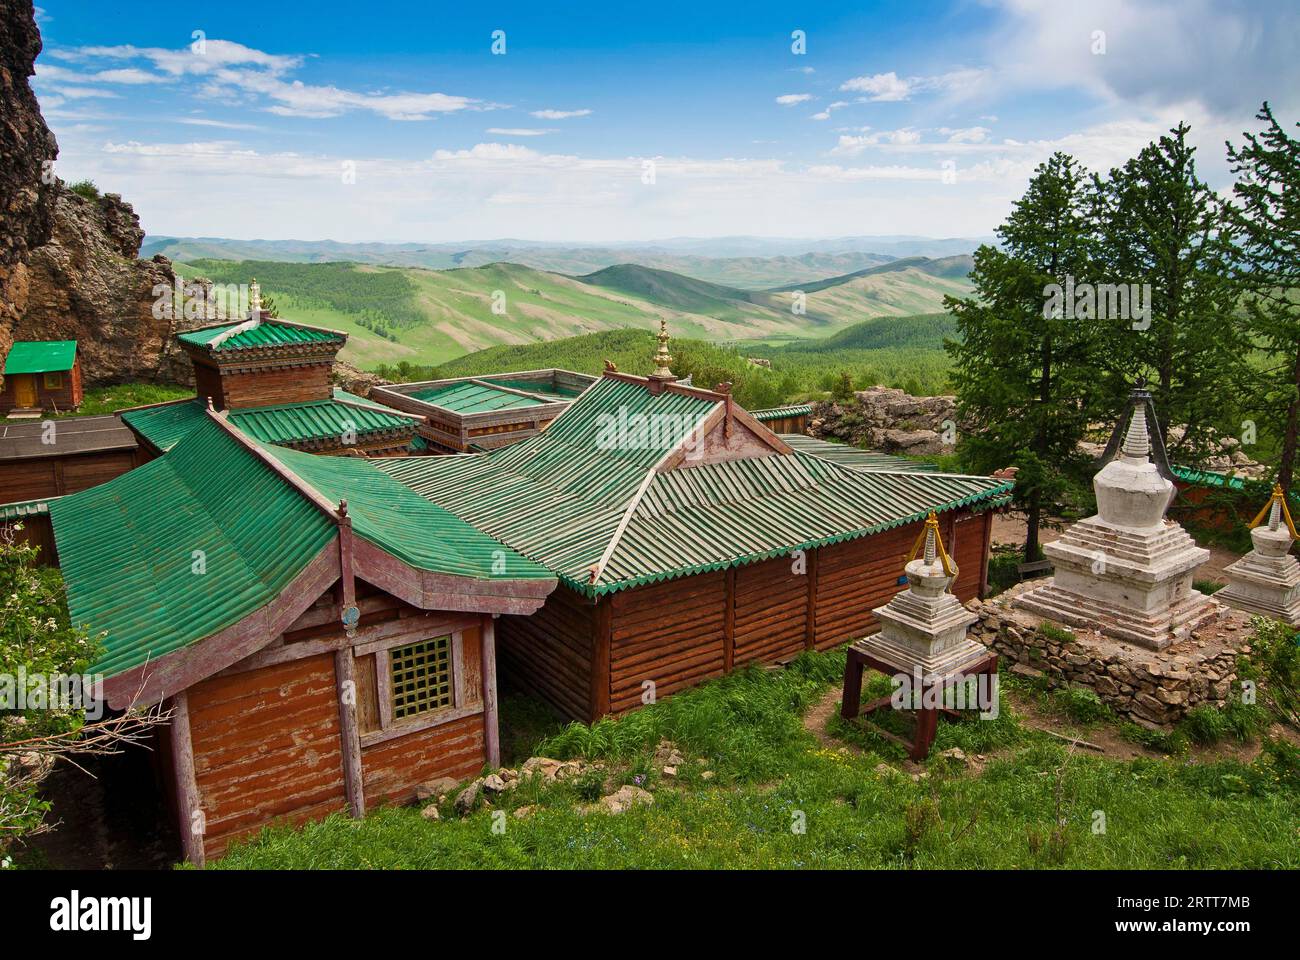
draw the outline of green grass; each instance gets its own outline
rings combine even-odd
[[[567,728],[537,745],[538,752],[606,761],[622,783],[640,775],[655,794],[655,804],[616,816],[577,812],[593,795],[593,778],[546,787],[531,783],[506,796],[503,810],[531,803],[540,809],[525,821],[507,817],[504,832],[494,832],[492,810],[482,810],[463,820],[424,821],[414,809],[385,809],[357,823],[340,815],[299,830],[273,829],[234,849],[216,868],[998,868],[1300,868],[1300,780],[1295,750],[1271,749],[1255,764],[1154,759],[1121,762],[1078,753],[1022,724],[1005,706],[997,720],[942,723],[925,778],[917,782],[896,767],[879,773],[876,766],[899,760],[898,748],[858,726],[832,720],[830,729],[864,752],[825,748],[804,727],[800,715],[840,681],[844,654],[804,654],[786,671],[745,670],[617,720]],[[672,739],[689,760],[678,785],[658,779],[648,760],[660,738]],[[986,759],[978,776],[938,755],[953,746]],[[502,722],[509,728],[518,702],[506,701]],[[1105,814],[1106,833],[1094,833],[1097,810]]]
[[[110,386],[90,388],[85,391],[83,402],[78,410],[51,415],[56,419],[107,414],[131,407],[164,402],[193,396],[195,391],[191,388],[168,384],[128,383]],[[5,422],[5,418],[0,418],[0,422]]]

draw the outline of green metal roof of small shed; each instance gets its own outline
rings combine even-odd
[[[49,504],[73,621],[104,637],[105,651],[91,671],[111,676],[226,629],[273,600],[336,534],[337,526],[307,495],[206,414],[169,454],[98,486]],[[332,503],[347,498],[355,534],[420,570],[481,579],[550,579],[552,574],[407,489],[363,459],[317,456],[270,445],[260,446]],[[195,573],[195,551],[203,551],[204,573]]]
[[[490,384],[467,381],[410,393],[413,398],[442,407],[451,411],[464,414],[507,409],[523,408],[541,405],[546,401],[496,388]]]
[[[242,349],[299,343],[342,342],[347,338],[343,333],[300,326],[263,318],[255,325],[230,336],[211,349],[219,351]],[[239,321],[178,334],[178,339],[186,343],[201,346],[207,346],[224,334],[249,322]]]
[[[64,341],[18,341],[13,344],[6,358],[3,371],[5,375],[56,372],[71,370],[75,364],[77,343],[74,339]]]
[[[484,454],[371,461],[420,494],[551,569],[577,589],[592,595],[786,554],[800,548],[840,542],[920,519],[930,510],[948,510],[989,500],[1012,489],[1010,481],[907,470],[866,472],[803,453],[685,466],[661,474],[653,471],[673,445],[720,404],[704,395],[667,392],[655,395],[636,383],[606,377],[597,383],[541,433],[502,450]],[[677,426],[669,444],[608,443],[611,424],[631,424],[639,415]],[[591,566],[607,560],[596,583],[590,583]]]
[[[61,498],[58,496],[48,497],[0,504],[0,520],[5,522],[20,521],[27,517],[42,515],[48,515],[48,508],[50,503]]]
[[[333,399],[228,410],[230,420],[242,431],[260,441],[281,444],[340,437],[350,428],[361,439],[376,433],[413,426],[418,418],[401,414],[336,389]],[[122,419],[160,450],[169,450],[205,417],[206,402],[197,399],[189,401],[123,412]]]

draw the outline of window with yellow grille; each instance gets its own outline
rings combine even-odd
[[[451,670],[451,636],[444,636],[393,648],[389,652],[391,675],[391,702],[393,719],[398,720],[435,709],[452,706],[454,701],[454,689]]]

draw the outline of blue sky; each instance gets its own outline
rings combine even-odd
[[[510,237],[563,241],[641,240],[677,236],[984,235],[997,226],[1038,161],[1063,148],[1098,170],[1117,164],[1181,118],[1192,123],[1208,179],[1226,184],[1222,143],[1250,127],[1258,103],[1267,96],[1286,119],[1300,119],[1300,70],[1293,49],[1300,22],[1294,3],[1197,0],[1071,4],[1031,0],[964,0],[955,3],[749,4],[465,4],[372,2],[139,4],[43,0],[38,13],[45,44],[33,84],[62,149],[56,169],[67,180],[87,177],[132,201],[150,234],[432,242]],[[504,31],[504,53],[493,53],[494,31]]]

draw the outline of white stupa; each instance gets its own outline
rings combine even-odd
[[[1045,545],[1043,551],[1055,566],[1055,576],[1016,600],[1016,605],[1060,623],[1097,629],[1107,635],[1158,651],[1216,615],[1220,605],[1192,588],[1193,572],[1209,557],[1209,551],[1199,547],[1177,523],[1164,517],[1177,489],[1150,458],[1151,441],[1146,420],[1146,393],[1139,392],[1120,454],[1104,466],[1093,479],[1099,514],[1074,523],[1059,540]]]
[[[937,516],[931,513],[924,530],[924,554],[906,564],[904,571],[909,587],[895,595],[887,605],[872,610],[881,623],[881,632],[858,642],[871,653],[903,673],[939,677],[953,674],[988,656],[988,648],[967,637],[967,629],[978,619],[948,590],[958,571],[944,551],[939,537]]]
[[[1275,485],[1272,498],[1252,524],[1251,537],[1255,548],[1224,570],[1229,585],[1215,596],[1234,608],[1280,620],[1293,627],[1300,627],[1300,563],[1289,553],[1298,536],[1281,487]],[[1266,512],[1268,516],[1267,522],[1260,524]]]

